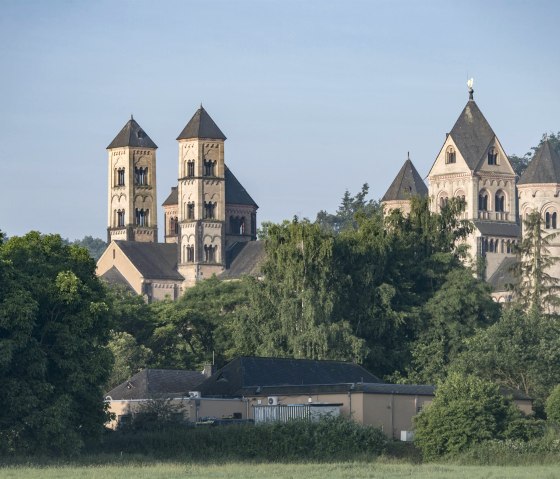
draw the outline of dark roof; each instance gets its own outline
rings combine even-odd
[[[226,252],[226,270],[220,275],[220,279],[238,279],[245,275],[258,276],[260,273],[260,268],[266,256],[264,241],[249,241],[247,242],[238,242],[233,244]]]
[[[176,397],[187,396],[189,391],[195,390],[206,377],[201,373],[196,371],[157,369],[144,369],[132,377],[105,394],[115,400],[147,399],[165,397]]]
[[[505,292],[509,290],[509,285],[514,285],[518,281],[512,270],[517,261],[516,257],[505,257],[496,270],[488,279],[487,282],[491,285],[494,292]]]
[[[467,164],[471,170],[475,170],[483,156],[486,152],[491,142],[496,136],[492,129],[474,100],[469,100],[452,129],[450,135]]]
[[[135,291],[127,280],[120,272],[115,266],[113,266],[108,270],[102,275],[101,274],[101,279],[105,281],[111,285],[119,285],[123,286],[128,290],[135,293]]]
[[[517,184],[550,183],[560,183],[560,156],[555,150],[548,140],[545,140],[541,147],[537,151]]]
[[[173,205],[178,205],[178,187],[171,187],[171,191],[169,195],[165,201],[163,202],[162,206]]]
[[[134,265],[145,279],[157,279],[180,280],[184,279],[177,271],[178,252],[176,243],[155,243],[128,241],[114,241]]]
[[[283,395],[330,394],[353,392],[362,392],[368,394],[385,394],[408,395],[417,395],[434,396],[435,386],[431,385],[386,384],[382,383],[357,383],[348,383],[321,385],[319,384],[284,386],[267,386],[258,388],[252,387],[243,389],[244,396],[260,396]]]
[[[108,146],[107,149],[123,147],[131,147],[156,148],[158,147],[150,138],[135,120],[131,116],[131,118]]]
[[[209,139],[217,139],[226,140],[225,136],[207,112],[201,105],[190,120],[177,138],[177,140],[186,139],[202,138]]]
[[[240,357],[233,360],[201,384],[198,388],[203,396],[240,397],[250,388],[277,386],[304,385],[331,385],[343,383],[366,382],[381,382],[378,378],[357,364],[346,362],[280,358],[246,357]]]
[[[518,224],[509,222],[502,222],[479,220],[474,220],[473,222],[475,226],[480,232],[483,235],[495,236],[508,237],[519,237],[521,232],[520,226]]]
[[[414,196],[428,196],[428,189],[410,159],[407,159],[382,199],[382,201],[407,200]]]
[[[249,205],[254,206],[258,209],[258,206],[227,166],[225,166],[225,200],[226,204]]]

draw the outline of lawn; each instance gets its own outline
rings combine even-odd
[[[168,463],[139,463],[118,465],[114,463],[105,465],[76,466],[68,465],[39,467],[27,466],[0,467],[0,478],[29,479],[73,479],[77,478],[90,479],[114,479],[123,478],[146,479],[211,478],[241,478],[245,479],[282,478],[328,479],[347,478],[431,478],[475,479],[480,478],[491,479],[540,478],[560,478],[560,465],[510,467],[488,466],[464,466],[427,464],[421,465],[360,462],[356,463],[310,464],[283,464],[265,463],[261,464],[237,463],[214,465],[198,465],[174,462]]]

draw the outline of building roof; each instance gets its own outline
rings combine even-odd
[[[260,275],[260,268],[266,257],[265,247],[263,241],[250,241],[246,242],[235,242],[226,252],[226,270],[218,277],[225,280],[232,279],[238,279],[245,275],[256,276]]]
[[[407,159],[383,197],[381,201],[407,200],[414,196],[428,196],[428,189],[415,167],[410,159]]]
[[[547,138],[543,143],[536,153],[518,182],[518,184],[558,183],[560,183],[560,156],[551,144]]]
[[[474,220],[473,222],[475,226],[480,232],[483,235],[516,238],[520,236],[521,232],[520,226],[518,224],[509,222],[501,222],[482,220]]]
[[[114,388],[105,395],[114,400],[122,400],[145,399],[175,397],[187,396],[189,391],[194,391],[206,377],[201,373],[196,371],[179,370],[157,369],[144,369]]]
[[[114,265],[102,275],[101,274],[101,279],[105,281],[111,285],[119,285],[124,287],[131,292],[136,293],[128,281],[120,272]]]
[[[110,149],[122,147],[139,147],[156,149],[157,146],[135,120],[131,117],[131,118],[108,146],[107,149]]]
[[[176,140],[201,138],[208,139],[217,139],[226,140],[225,136],[207,112],[201,105],[190,120],[177,138]]]
[[[240,357],[231,361],[200,385],[199,389],[203,396],[236,397],[243,396],[248,389],[255,389],[272,386],[329,385],[344,383],[371,382],[382,382],[378,378],[357,364],[339,361],[328,361],[301,359],[250,357]]]
[[[226,204],[249,205],[259,208],[258,206],[238,180],[228,167],[225,164],[225,200]]]
[[[513,272],[513,268],[517,262],[516,257],[505,257],[503,261],[499,265],[495,272],[488,278],[487,282],[491,285],[493,292],[505,292],[510,290],[510,285],[516,284],[518,280]]]
[[[185,280],[177,271],[178,252],[176,243],[152,243],[146,242],[124,241],[114,241],[122,251],[134,265],[145,279]]]
[[[471,170],[475,170],[483,156],[485,155],[490,144],[496,136],[492,129],[474,100],[469,100],[460,115],[452,129],[450,135],[467,164]]]
[[[166,200],[162,203],[162,206],[169,206],[178,205],[178,187],[171,187],[171,191],[169,195]]]

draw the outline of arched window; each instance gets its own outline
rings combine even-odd
[[[118,227],[122,227],[125,226],[125,210],[117,210],[117,225]]]
[[[217,246],[207,245],[204,246],[205,262],[210,263],[214,263],[216,259],[216,254]]]
[[[204,219],[214,219],[215,215],[215,211],[216,203],[209,202],[205,202],[204,205]]]
[[[189,202],[187,205],[187,219],[194,219],[195,206],[194,202]]]
[[[494,240],[492,239],[489,240],[488,251],[492,253],[495,252],[495,247]]]
[[[557,227],[557,213],[553,211],[547,211],[545,215],[545,229],[556,229]]]
[[[498,212],[505,212],[505,194],[500,190],[496,192],[495,197],[495,211]]]
[[[147,208],[146,210],[137,208],[135,211],[135,224],[138,226],[148,226],[149,224],[149,211]]]
[[[119,168],[117,171],[117,186],[124,186],[125,184],[125,169],[123,168]]]
[[[497,165],[498,163],[498,153],[496,149],[497,148],[491,147],[488,152],[488,165]]]
[[[173,233],[177,235],[179,232],[179,226],[178,217],[175,217],[174,220],[174,228],[172,230]]]
[[[488,193],[484,190],[483,190],[479,193],[478,200],[478,207],[479,211],[488,211]]]
[[[189,245],[187,246],[186,247],[186,261],[189,262],[194,262],[194,246],[190,245]]]
[[[442,193],[439,199],[439,205],[440,209],[444,208],[448,203],[449,198],[448,197],[447,193]]]
[[[139,167],[135,167],[135,184],[139,186],[144,186],[148,185],[148,169],[146,166],[145,168]]]
[[[204,176],[215,176],[215,161],[208,160],[204,160]]]
[[[453,147],[452,146],[448,146],[446,150],[445,163],[447,164],[451,164],[456,163],[456,153]]]
[[[187,162],[187,176],[190,177],[194,177],[195,175],[195,165],[193,160],[191,160]]]

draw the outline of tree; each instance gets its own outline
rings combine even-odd
[[[549,420],[552,421],[558,425],[560,425],[560,383],[554,387],[554,388],[547,399],[545,411]]]
[[[152,356],[152,351],[143,345],[139,345],[132,335],[124,332],[118,332],[112,331],[108,346],[114,358],[114,362],[111,374],[106,386],[106,390],[108,391],[125,381],[141,370],[147,367]]]
[[[94,238],[91,236],[85,236],[83,239],[74,241],[73,244],[80,246],[87,249],[93,259],[96,261],[99,259],[107,247],[107,243],[99,238]]]
[[[514,171],[520,178],[533,158],[534,152],[540,148],[545,139],[548,139],[551,143],[554,149],[560,154],[560,132],[556,133],[552,132],[548,134],[543,134],[538,146],[534,147],[522,157],[516,155],[512,155],[508,157]]]
[[[41,235],[35,231],[21,237],[14,237],[0,246],[0,381],[3,389],[0,398],[0,450],[11,453],[40,452],[72,453],[78,450],[85,439],[93,439],[99,435],[107,418],[101,398],[103,393],[102,388],[109,376],[112,358],[106,347],[110,324],[104,289],[95,274],[95,264],[85,249],[66,245],[58,235]]]
[[[486,440],[503,438],[508,428],[509,423],[520,416],[511,401],[503,396],[496,385],[471,375],[464,376],[456,373],[451,373],[445,381],[438,384],[433,403],[414,418],[415,428],[415,444],[421,449],[425,459],[430,460],[448,454],[459,453],[474,444],[480,443]]]
[[[516,249],[517,255],[517,263],[514,269],[517,280],[515,287],[515,299],[527,309],[534,309],[537,313],[553,311],[555,306],[559,305],[558,294],[560,287],[560,279],[549,275],[550,268],[560,261],[558,257],[551,256],[549,248],[550,240],[556,237],[557,233],[548,234],[542,228],[542,219],[538,210],[529,214],[523,222],[524,226],[523,237]]]

